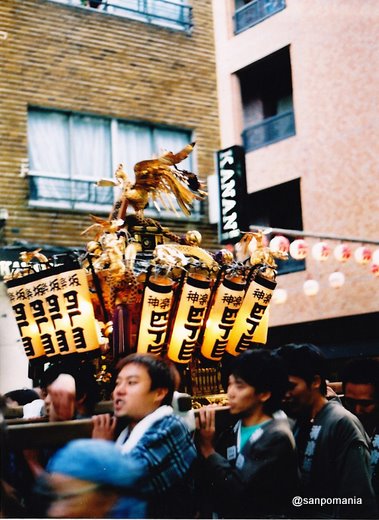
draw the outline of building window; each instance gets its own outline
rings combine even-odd
[[[292,230],[303,230],[301,203],[300,178],[249,194],[248,206],[249,210],[249,226],[264,226]],[[278,274],[283,274],[305,270],[305,260],[294,260],[289,256],[289,260],[276,260],[278,267]],[[287,238],[292,242],[295,238],[288,236]],[[268,236],[269,241],[274,236]]]
[[[118,195],[118,188],[97,187],[95,183],[101,178],[113,178],[117,165],[122,163],[131,180],[134,180],[133,166],[136,162],[154,157],[165,150],[177,152],[191,141],[191,132],[178,129],[166,128],[118,120],[71,113],[58,112],[41,109],[30,108],[28,114],[29,179],[30,183],[29,205],[33,206],[92,211],[109,211]],[[180,168],[193,171],[192,162],[193,158],[190,156],[180,164]],[[200,212],[200,206],[195,204],[193,214],[195,218]],[[152,207],[145,212],[155,216],[158,211]],[[162,216],[166,216],[166,212],[162,210]]]
[[[236,10],[234,16],[234,27],[235,35],[263,21],[269,17],[285,9],[286,4],[285,0],[236,0],[235,4],[236,6]]]
[[[51,0],[56,2],[92,9],[101,12],[162,26],[168,28],[179,30],[190,31],[192,27],[192,7],[183,0]]]
[[[242,135],[245,151],[249,152],[295,135],[295,128],[292,92],[292,80],[289,47],[285,47],[242,70],[237,73],[239,77],[243,110],[243,131]]]

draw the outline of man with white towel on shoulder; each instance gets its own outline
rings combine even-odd
[[[148,504],[148,518],[190,518],[194,514],[192,467],[197,456],[196,449],[187,426],[173,411],[171,404],[175,386],[175,370],[163,360],[153,355],[135,353],[120,360],[117,366],[118,373],[113,394],[114,416],[107,414],[93,417],[93,438],[113,440],[117,426],[124,422],[126,426],[115,441],[122,455],[138,463],[146,469],[148,485],[140,492],[145,493]]]

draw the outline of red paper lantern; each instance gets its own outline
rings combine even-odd
[[[279,235],[273,238],[270,242],[269,246],[271,251],[275,253],[275,252],[279,252],[286,253],[289,251],[290,242],[289,241],[286,237]]]
[[[372,257],[372,253],[371,249],[366,246],[362,246],[358,248],[357,248],[354,253],[354,257],[357,263],[363,265],[365,265],[369,263]]]
[[[334,252],[334,256],[338,262],[344,263],[345,262],[351,258],[352,254],[351,248],[348,245],[344,244],[340,244],[335,247]]]
[[[301,260],[305,259],[308,253],[308,245],[304,239],[298,239],[293,241],[290,245],[289,251],[291,256],[295,259],[297,260]]]
[[[329,257],[331,252],[331,248],[329,246],[326,242],[317,242],[312,248],[312,257],[319,261],[326,261]]]
[[[376,249],[373,254],[372,257],[372,263],[375,264],[379,265],[379,249]]]

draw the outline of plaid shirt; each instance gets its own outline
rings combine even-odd
[[[159,495],[165,492],[177,484],[187,479],[189,473],[192,465],[197,457],[196,449],[189,432],[186,426],[178,416],[174,415],[168,415],[157,421],[146,431],[132,451],[123,455],[131,461],[138,462],[145,475],[143,479],[138,482],[138,488],[143,494],[154,495]]]

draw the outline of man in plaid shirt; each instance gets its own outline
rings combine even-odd
[[[93,417],[93,438],[113,439],[116,429],[126,422],[126,426],[121,432],[116,441],[122,455],[138,463],[146,474],[139,484],[139,492],[147,501],[148,512],[147,516],[153,518],[189,518],[194,515],[193,505],[191,468],[197,456],[196,449],[188,429],[179,417],[173,414],[171,403],[175,386],[175,373],[167,363],[152,354],[132,354],[121,360],[117,366],[118,373],[113,394],[114,416],[107,414]]]

